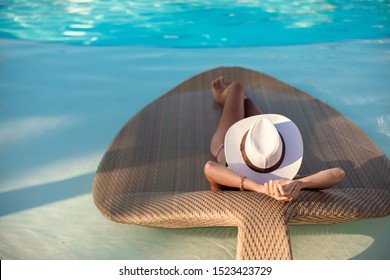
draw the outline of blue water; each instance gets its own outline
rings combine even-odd
[[[0,259],[234,259],[236,251],[237,232],[235,228],[163,229],[113,223],[102,216],[93,203],[91,191],[95,171],[107,147],[123,125],[146,105],[190,77],[218,66],[240,66],[269,74],[322,100],[352,120],[390,157],[390,78],[389,1],[283,1],[279,0],[251,1],[196,1],[30,0],[0,0],[0,66]],[[390,245],[388,241],[390,222],[388,218],[331,226],[295,226],[290,228],[294,259],[389,259]]]
[[[354,0],[238,0],[234,1],[226,0],[213,1],[209,0],[171,1],[140,0],[136,1],[118,0],[71,0],[67,1],[57,0],[50,1],[44,0],[37,1],[23,0],[0,0],[0,37],[53,42],[63,42],[80,45],[121,45],[198,48],[205,47],[232,47],[290,45],[326,42],[333,42],[341,40],[382,38],[390,36],[390,2],[386,0],[374,0],[370,1]]]

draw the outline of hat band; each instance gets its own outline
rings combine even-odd
[[[269,173],[274,171],[279,168],[284,159],[285,153],[285,143],[283,138],[281,134],[278,132],[281,138],[282,142],[282,153],[280,158],[277,163],[272,166],[268,168],[260,168],[254,165],[249,159],[245,151],[245,143],[247,135],[249,131],[249,129],[244,135],[241,142],[240,147],[242,157],[247,166],[251,169],[256,172],[263,173]]]

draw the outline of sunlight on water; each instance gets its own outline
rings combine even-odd
[[[167,229],[121,224],[114,223],[104,218],[95,208],[89,194],[68,200],[50,204],[26,211],[6,216],[0,217],[0,254],[3,259],[146,259],[221,259],[226,260],[235,259],[237,236],[237,228],[205,228],[183,229]],[[386,233],[390,228],[390,218],[377,219],[360,221],[339,225],[326,226],[322,225],[310,226],[290,226],[291,239],[294,259],[347,259],[360,258],[365,259],[370,246],[379,247],[382,243],[387,249],[389,244],[385,244]],[[379,259],[384,256],[379,253],[375,256]]]
[[[384,115],[377,118],[378,132],[383,134],[390,138],[390,115]]]
[[[350,259],[360,254],[369,248],[373,244],[375,240],[372,236],[345,231],[348,227],[344,225],[330,226],[323,227],[321,224],[316,226],[305,226],[293,227],[292,233],[292,251],[293,249],[295,259]],[[300,230],[299,227],[303,227]]]
[[[28,168],[22,172],[20,172],[18,177],[3,175],[0,181],[0,193],[2,192],[41,185],[58,182],[80,176],[94,173],[96,170],[96,164],[101,158],[104,153],[105,152],[102,151],[98,152],[94,152],[90,154],[62,158],[57,161],[53,161],[46,165]]]
[[[331,1],[325,0],[295,1],[283,0],[249,1],[229,1],[225,0],[215,1],[206,0],[196,1],[157,1],[153,0],[141,1],[110,0],[82,1],[53,1],[49,4],[45,1],[10,0],[4,5],[0,6],[0,36],[42,41],[53,41],[87,45],[137,45],[183,47],[212,47],[278,45],[326,42],[351,39],[375,38],[388,36],[390,28],[389,1],[351,1],[341,0]]]
[[[106,219],[97,211],[89,195],[83,195],[72,199],[54,203],[28,211],[17,213],[0,218],[0,256],[4,259],[138,259],[235,259],[235,252],[237,230],[220,228],[170,229],[165,229],[112,223]],[[124,240],[123,244],[117,240]],[[83,213],[81,219],[79,213]],[[84,241],[80,244],[80,238]],[[100,241],[96,242],[98,236]]]
[[[82,154],[75,156],[67,156],[44,165],[40,164],[32,164],[21,172],[20,170],[17,176],[5,166],[0,169],[0,192],[8,191],[28,187],[56,182],[91,173],[96,172],[96,162],[100,159],[103,154],[103,150],[98,152],[94,152],[87,154]],[[71,129],[78,124],[81,120],[77,117],[66,115],[61,116],[34,116],[22,118],[22,117],[13,118],[6,120],[0,121],[0,152],[4,153],[7,148],[12,150],[16,146],[20,146],[36,144],[42,142],[48,135],[52,135],[61,131]],[[47,156],[50,151],[48,149],[47,153],[43,152],[39,153],[41,157]],[[18,161],[18,166],[21,167],[21,161]],[[12,161],[7,160],[8,164]]]
[[[48,133],[52,130],[57,128],[61,126],[70,126],[76,121],[78,121],[73,118],[68,116],[54,116],[46,117],[34,116],[36,117],[22,118],[18,118],[10,120],[4,121],[0,121],[0,145],[5,144],[9,142],[20,140],[30,140],[43,134]]]

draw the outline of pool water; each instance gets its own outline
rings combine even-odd
[[[47,5],[47,1],[1,1],[1,29],[0,50],[1,56],[0,81],[0,259],[234,259],[235,255],[237,232],[234,228],[163,229],[113,223],[102,216],[93,203],[91,191],[94,174],[104,152],[121,127],[142,108],[186,79],[201,72],[220,66],[241,66],[269,74],[326,102],[357,124],[390,157],[390,82],[388,75],[390,68],[390,39],[388,35],[388,1],[304,1],[267,1],[228,1],[237,5],[227,5],[225,1],[109,1],[75,0],[63,1],[52,1],[53,6]],[[340,225],[290,226],[293,254],[295,259],[389,259],[390,245],[388,241],[390,217]],[[206,40],[196,39],[187,25],[180,25],[175,14],[192,13],[194,20],[200,17],[195,12],[212,6],[212,15],[218,9],[236,15],[241,11],[259,10],[278,19],[267,23],[276,30],[283,30],[283,42],[272,38],[267,42],[256,42],[258,36],[251,38],[233,33],[234,27],[221,22],[219,32],[212,33],[214,27],[207,31],[214,35]],[[345,22],[363,17],[364,13],[356,11],[366,6],[366,21],[361,21],[371,32],[359,32],[366,29],[355,23],[338,29],[345,35],[330,36],[336,33],[321,23],[294,28],[286,27],[298,20],[309,22],[307,18],[292,9],[296,6],[306,10],[316,10],[306,14],[339,14],[340,10],[351,11],[350,18],[345,17]],[[152,25],[160,23],[159,31],[175,27],[177,32],[136,33],[130,18],[115,16],[126,10],[121,5],[137,7],[132,10],[146,17],[141,19]],[[329,37],[313,32],[310,42],[294,33],[315,31],[322,28]],[[66,32],[70,27],[59,20],[79,25],[71,28],[85,29],[86,35]],[[248,14],[238,30],[255,22]],[[97,11],[105,16],[106,28],[98,24]],[[325,12],[320,8],[329,5],[335,10]],[[72,7],[69,13],[63,12],[64,7]],[[336,30],[335,21],[328,23]],[[79,24],[94,25],[90,29]],[[222,33],[226,34],[228,40],[222,40]],[[280,12],[271,14],[272,7]],[[87,23],[89,17],[97,21]],[[218,26],[217,19],[211,22]]]
[[[63,42],[80,45],[124,45],[182,47],[191,48],[214,47],[238,47],[300,44],[326,42],[333,42],[341,40],[382,38],[390,35],[390,2],[385,0],[368,1],[354,0],[240,0],[233,1],[229,0],[209,1],[211,0],[167,1],[146,0],[142,1],[112,0],[71,0],[65,1],[57,0],[49,1],[8,0],[0,2],[0,36],[3,37],[54,42]]]

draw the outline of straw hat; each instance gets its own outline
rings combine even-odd
[[[226,133],[224,146],[226,159],[228,168],[257,182],[261,183],[282,178],[293,179],[299,170],[302,161],[303,153],[303,146],[302,137],[298,128],[292,121],[283,115],[273,114],[262,114],[243,119],[232,125]]]

